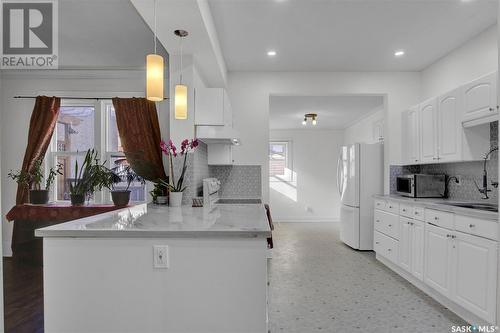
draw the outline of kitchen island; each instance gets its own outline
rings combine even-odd
[[[267,332],[267,266],[266,261],[267,239],[271,233],[263,204],[233,205],[217,205],[213,208],[169,207],[144,204],[36,230],[36,236],[43,237],[45,332]]]

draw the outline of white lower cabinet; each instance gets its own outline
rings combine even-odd
[[[423,281],[424,247],[424,223],[416,220],[404,217],[400,217],[399,257],[399,266],[407,271],[419,279]]]
[[[405,271],[411,275],[405,275],[410,280],[410,276],[418,279],[411,281],[418,286],[418,280],[423,282],[419,287],[432,294],[441,294],[451,301],[449,305],[443,300],[443,304],[450,306],[456,304],[463,308],[456,313],[462,313],[468,321],[474,315],[492,324],[496,324],[497,267],[498,245],[497,240],[497,222],[490,220],[484,220],[437,210],[425,209],[425,218],[427,222],[409,217],[411,212],[419,212],[418,217],[423,220],[423,207],[401,204],[399,216],[376,208],[375,213],[374,249],[377,255],[393,263],[401,269],[401,275]],[[393,225],[397,216],[399,222],[396,229],[388,226]],[[386,205],[398,205],[387,200]]]
[[[439,292],[446,296],[451,296],[451,277],[450,273],[452,260],[451,259],[451,231],[433,225],[427,224],[425,234],[425,259],[424,282]]]
[[[416,277],[422,281],[424,277],[424,252],[425,226],[424,222],[415,220],[412,222],[411,239],[412,248],[411,255],[411,273]]]
[[[457,237],[453,239],[454,265],[454,270],[452,274],[454,278],[453,291],[452,295],[456,302],[473,313],[491,322],[494,322],[496,309],[496,288],[497,266],[497,242],[459,232],[453,232]]]

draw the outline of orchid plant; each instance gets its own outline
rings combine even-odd
[[[163,141],[161,141],[160,146],[163,153],[168,157],[170,166],[169,169],[170,175],[169,179],[169,183],[164,185],[169,189],[170,192],[182,192],[187,188],[183,184],[184,180],[185,172],[187,168],[186,164],[187,160],[187,156],[188,152],[193,150],[197,147],[199,143],[197,139],[190,140],[186,139],[181,142],[180,152],[170,139],[167,144]],[[182,166],[181,173],[177,181],[175,181],[173,160],[179,156],[183,157],[183,162]]]

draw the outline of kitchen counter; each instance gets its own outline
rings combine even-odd
[[[237,204],[217,205],[212,208],[198,207],[194,208],[189,206],[175,207],[142,204],[116,211],[76,220],[36,230],[35,235],[39,237],[89,237],[96,238],[100,237],[113,238],[145,237],[178,238],[203,238],[208,237],[215,238],[222,237],[253,238],[260,237],[265,238],[270,237],[271,232],[263,204]]]
[[[46,332],[176,332],[181,333],[206,332],[208,326],[212,332],[225,333],[240,332],[244,333],[267,332],[268,281],[267,264],[267,238],[271,233],[264,206],[260,204],[216,204],[214,208],[172,207],[143,204],[36,230],[36,235],[43,238],[44,300],[44,323]]]
[[[454,203],[463,203],[467,201],[460,201],[447,199],[433,198],[414,198],[404,197],[396,195],[374,195],[374,198],[397,201],[398,202],[422,206],[422,207],[432,209],[449,212],[481,219],[484,219],[498,221],[499,216],[498,212],[494,212],[483,210],[460,207],[444,204],[445,202]]]

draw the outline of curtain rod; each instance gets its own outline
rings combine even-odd
[[[61,97],[59,98],[64,99],[85,100],[109,100],[113,98],[111,97]],[[38,97],[36,96],[15,96],[12,98],[19,99],[34,99]],[[164,98],[164,100],[169,100],[169,98]]]

